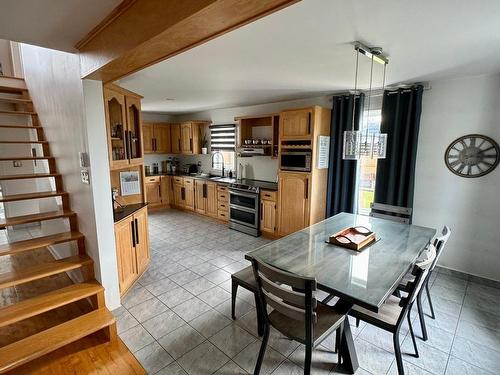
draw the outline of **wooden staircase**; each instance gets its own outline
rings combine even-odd
[[[11,183],[24,183],[34,187],[32,192],[0,194],[0,203],[5,205],[47,199],[58,199],[58,210],[44,212],[37,212],[4,218],[0,216],[0,230],[15,234],[38,223],[42,232],[43,222],[58,220],[64,221],[68,231],[0,243],[0,298],[0,339],[0,374],[6,373],[40,357],[101,330],[110,341],[116,341],[116,326],[114,317],[107,309],[104,302],[104,289],[94,278],[93,260],[86,254],[84,235],[78,231],[77,216],[70,208],[69,194],[64,190],[62,177],[57,171],[55,158],[50,155],[50,149],[27,89],[23,80],[0,77],[0,131],[2,135],[0,143],[0,163],[34,163],[41,162],[46,163],[46,169],[42,174],[39,167],[33,169],[37,172],[0,175],[0,192]],[[57,260],[50,256],[47,247],[69,243],[76,254]],[[15,149],[27,145],[34,145],[41,148],[42,155],[11,155],[1,150]],[[54,191],[38,191],[36,182],[40,179],[53,180]],[[26,132],[26,140],[5,139],[15,132]],[[65,273],[77,271],[82,282],[73,283]],[[41,259],[36,255],[43,250],[48,257]],[[4,339],[14,332],[15,340]],[[28,295],[28,298],[17,298],[16,295]]]

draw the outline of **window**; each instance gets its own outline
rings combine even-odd
[[[376,178],[377,164],[377,159],[369,157],[361,157],[358,164],[358,179],[357,183],[358,195],[358,213],[364,215],[368,215],[371,209],[371,204],[374,200],[374,195]],[[376,133],[380,131],[381,115],[381,110],[379,105],[378,108],[374,109],[372,104],[372,109],[370,110],[369,117],[367,107],[364,111],[364,117],[365,121],[362,121],[361,128],[364,137],[367,130],[369,135]]]
[[[222,164],[226,170],[235,170],[235,133],[236,129],[234,124],[225,124],[223,125],[214,125],[210,126],[210,145],[212,154],[212,169],[218,170],[222,170]]]

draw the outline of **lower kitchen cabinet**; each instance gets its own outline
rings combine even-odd
[[[194,179],[190,178],[184,178],[184,209],[194,211],[195,207],[195,200],[194,183]]]
[[[173,179],[173,188],[174,200],[175,206],[183,209],[188,210],[195,211],[195,196],[194,179],[192,178],[181,177],[175,176]]]
[[[160,185],[160,189],[161,201],[162,205],[167,206],[171,204],[172,198],[172,177],[170,176],[161,176]]]
[[[195,211],[200,214],[207,215],[213,217],[217,217],[217,207],[218,203],[217,198],[217,186],[215,183],[202,180],[195,180]]]
[[[154,176],[152,177],[146,177],[145,181],[146,201],[151,206],[162,205],[161,190],[161,176]]]
[[[279,209],[278,222],[278,235],[284,236],[309,226],[310,218],[310,203],[309,199],[310,179],[310,174],[301,172],[284,172],[280,171],[278,176],[279,194],[278,205]]]
[[[267,234],[274,236],[276,233],[276,192],[263,190],[261,191],[260,212],[260,229],[262,233]]]
[[[146,269],[150,260],[147,209],[145,207],[115,224],[115,237],[117,256],[120,294],[123,295],[134,283]]]

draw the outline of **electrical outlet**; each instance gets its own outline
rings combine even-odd
[[[16,160],[17,161],[13,161],[13,167],[22,167],[22,161]]]
[[[81,181],[86,184],[90,184],[89,177],[89,173],[87,168],[81,168]]]

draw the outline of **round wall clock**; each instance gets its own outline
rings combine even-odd
[[[445,162],[449,170],[455,174],[462,177],[470,178],[483,176],[493,171],[498,164],[500,159],[500,149],[498,144],[492,139],[486,136],[475,134],[469,134],[461,137],[453,141],[447,148],[444,156]]]

